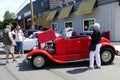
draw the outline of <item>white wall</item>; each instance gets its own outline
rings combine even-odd
[[[115,12],[115,39],[116,41],[120,41],[120,6],[118,4],[120,3],[116,2],[118,3],[115,3],[115,9],[116,7]]]
[[[104,31],[110,30],[111,35],[110,38],[111,36],[111,41],[115,41],[115,2],[112,3],[101,5],[94,9],[94,14],[97,22],[100,23],[101,27],[101,30]]]

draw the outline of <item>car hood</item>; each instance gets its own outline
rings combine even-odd
[[[51,29],[48,30],[41,33],[38,33],[37,35],[39,43],[44,43],[48,41],[54,40],[56,38],[55,31]]]

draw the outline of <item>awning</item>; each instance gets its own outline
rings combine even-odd
[[[96,2],[96,0],[89,0],[85,2],[81,2],[79,7],[76,13],[76,15],[85,14],[92,13],[92,11]]]
[[[63,8],[59,16],[57,17],[61,18],[64,18],[69,17],[71,11],[73,7],[73,5]]]
[[[45,13],[44,11],[42,18],[40,15],[37,19],[36,17],[36,23],[38,26],[42,26],[41,25],[45,28],[50,28],[50,23],[51,22],[47,21],[47,16],[49,15],[50,11],[46,11]]]
[[[47,21],[49,21],[53,20],[57,12],[57,10],[53,10],[55,11],[51,11],[48,16],[47,19]]]

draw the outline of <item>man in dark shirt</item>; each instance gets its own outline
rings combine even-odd
[[[5,29],[3,31],[3,44],[5,45],[6,59],[6,63],[10,63],[8,61],[9,54],[11,54],[13,59],[13,62],[16,62],[16,60],[14,56],[14,48],[15,42],[12,35],[11,31],[11,27],[12,25],[11,24],[7,24]]]
[[[95,45],[95,50],[90,50],[90,59],[89,63],[90,61],[89,69],[94,69],[94,56],[96,56],[96,61],[97,67],[95,67],[100,69],[101,67],[100,53],[101,43],[101,37],[100,28],[100,24],[99,23],[95,23],[93,26],[93,32],[91,38],[91,43],[89,43]]]

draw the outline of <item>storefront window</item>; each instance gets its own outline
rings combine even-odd
[[[65,22],[65,28],[72,28],[72,22]]]
[[[51,28],[56,31],[58,30],[58,26],[57,23],[52,23],[52,24]]]
[[[93,31],[93,27],[92,27],[95,22],[95,19],[93,18],[91,19],[84,19],[83,23],[84,25],[83,24],[84,30],[85,31]]]

